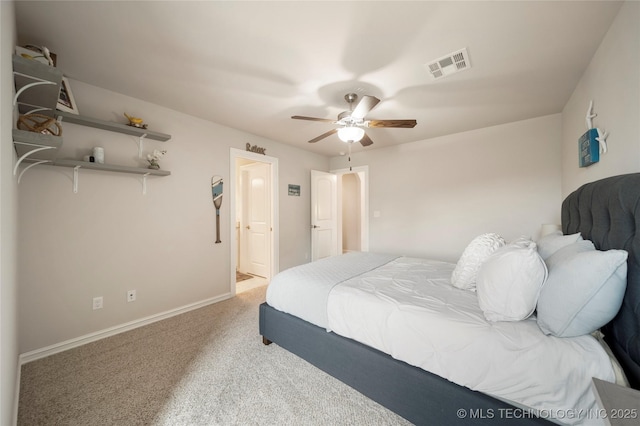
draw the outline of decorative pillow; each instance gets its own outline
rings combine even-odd
[[[558,265],[562,263],[567,261],[572,257],[579,253],[585,252],[592,251],[596,250],[594,244],[589,240],[581,240],[568,245],[561,248],[554,253],[545,260],[547,267],[550,270],[554,268]]]
[[[547,267],[538,253],[535,243],[529,239],[521,238],[497,250],[482,265],[478,273],[476,286],[478,295],[479,305],[483,312],[486,319],[490,321],[519,321],[527,318],[534,312],[540,291],[547,277]]]
[[[593,249],[585,250],[586,244],[579,243],[557,251],[547,260],[549,275],[546,283],[541,292],[537,306],[537,322],[543,333],[561,337],[572,337],[591,333],[609,322],[617,313],[622,303],[626,287],[627,261],[628,253],[623,250],[600,251]]]
[[[505,241],[500,235],[493,233],[487,233],[478,236],[472,240],[463,252],[452,274],[451,281],[452,285],[458,288],[463,289],[471,290],[475,289],[476,276],[481,265],[489,256],[499,248],[505,245]]]
[[[537,242],[538,252],[542,258],[546,261],[548,257],[561,248],[568,245],[576,242],[582,240],[581,234],[577,233],[563,236],[562,231],[557,231],[540,238]]]

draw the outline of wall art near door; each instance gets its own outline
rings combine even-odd
[[[223,180],[221,176],[213,176],[211,182],[213,202],[216,210],[216,244],[221,243],[220,236],[220,209],[222,201],[223,189]]]
[[[291,196],[300,196],[300,185],[296,185],[290,184],[288,186],[288,195]]]

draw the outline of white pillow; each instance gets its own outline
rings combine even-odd
[[[476,276],[481,265],[489,256],[499,248],[505,245],[505,241],[500,235],[493,233],[488,233],[477,236],[473,239],[465,249],[457,263],[451,277],[451,284],[457,288],[471,290],[475,289]]]
[[[561,248],[570,244],[572,244],[583,239],[580,233],[577,233],[563,236],[562,231],[557,231],[540,238],[537,242],[538,252],[542,258],[546,261],[548,257]]]
[[[547,277],[547,267],[537,251],[535,243],[529,239],[521,238],[501,248],[494,253],[484,262],[479,271],[476,284],[479,305],[483,312],[486,319],[490,321],[519,321],[527,318],[534,312],[540,291]]]
[[[589,240],[581,240],[563,247],[558,250],[552,255],[548,257],[545,261],[548,269],[550,270],[554,268],[564,262],[566,262],[572,257],[579,253],[596,250],[594,244]]]
[[[609,322],[617,313],[620,308],[626,288],[627,261],[628,253],[623,250],[598,251],[582,243],[578,243],[559,250],[548,259],[549,275],[546,283],[541,292],[537,307],[537,322],[543,333],[561,337],[572,337],[591,333]]]

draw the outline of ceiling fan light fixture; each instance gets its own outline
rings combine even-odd
[[[360,141],[364,136],[365,132],[363,128],[350,126],[346,126],[341,128],[337,131],[339,139],[346,143],[351,143]]]

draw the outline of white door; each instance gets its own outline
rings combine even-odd
[[[241,271],[264,277],[269,277],[271,226],[270,165],[265,163],[254,163],[241,167],[242,185],[242,192],[241,249]]]
[[[311,230],[312,252],[312,261],[335,255],[337,254],[337,176],[333,174],[329,173],[311,170]]]

